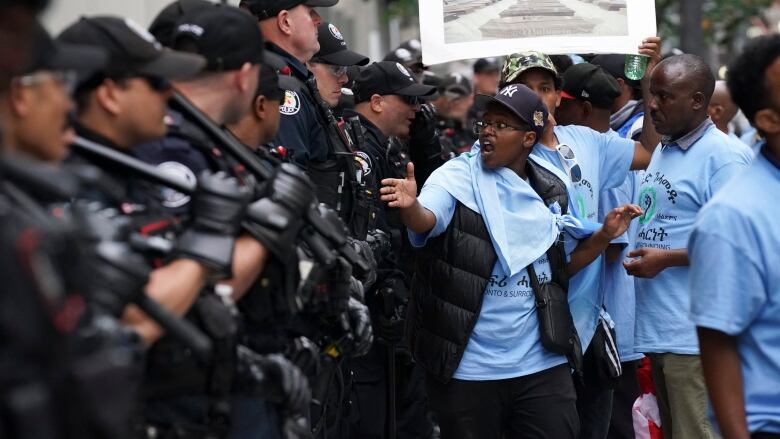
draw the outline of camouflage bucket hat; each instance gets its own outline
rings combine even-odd
[[[500,84],[508,84],[515,80],[524,72],[533,68],[540,68],[548,71],[552,73],[557,83],[559,80],[559,75],[551,59],[546,54],[535,51],[528,51],[513,54],[506,58],[501,71]]]

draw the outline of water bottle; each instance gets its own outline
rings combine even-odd
[[[634,55],[630,54],[626,56],[625,63],[625,67],[624,71],[626,78],[633,80],[641,80],[644,76],[646,69],[648,61],[648,57],[641,55]]]

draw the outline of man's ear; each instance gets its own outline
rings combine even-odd
[[[247,62],[243,64],[239,70],[235,74],[236,84],[241,92],[245,92],[249,89],[250,83],[250,79],[252,75],[257,74],[253,70],[253,65]]]
[[[558,108],[560,106],[561,100],[561,89],[557,89],[556,92],[557,98],[555,106],[555,108]]]
[[[757,112],[754,118],[754,123],[758,131],[766,135],[775,135],[780,134],[780,114],[776,111],[768,107]]]
[[[586,121],[587,120],[589,119],[593,112],[593,106],[591,102],[587,101],[583,101],[582,106],[583,117]]]
[[[11,81],[11,86],[8,92],[7,97],[8,104],[12,114],[18,117],[24,117],[30,112],[31,104],[29,101],[29,89],[20,85],[15,81]]]
[[[384,98],[381,96],[377,94],[373,94],[370,99],[370,106],[373,112],[377,113],[381,113],[383,110],[383,106]]]
[[[261,95],[255,97],[253,104],[253,111],[255,118],[261,121],[265,120],[267,118],[268,102],[265,96]]]
[[[699,110],[705,107],[706,103],[706,99],[704,93],[700,92],[696,92],[691,96],[692,102],[692,109],[695,110]]]
[[[291,35],[293,31],[292,26],[292,21],[290,15],[290,11],[286,10],[282,10],[276,15],[277,25],[281,32],[287,35]]]
[[[107,112],[112,115],[115,116],[121,113],[122,108],[121,106],[120,87],[118,83],[111,79],[107,79],[95,89],[95,95],[97,103]]]
[[[717,121],[721,120],[724,111],[724,107],[722,105],[718,104],[710,104],[708,107],[708,113],[713,120],[713,121]]]
[[[533,131],[527,131],[524,136],[523,139],[523,147],[529,149],[533,147],[537,142],[537,137],[535,132]]]

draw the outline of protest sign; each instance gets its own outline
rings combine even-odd
[[[421,38],[424,63],[431,65],[455,60],[504,55],[527,50],[536,50],[551,54],[584,53],[637,53],[637,48],[644,38],[656,35],[655,5],[653,0],[419,0]]]

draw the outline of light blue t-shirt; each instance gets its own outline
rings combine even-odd
[[[481,310],[458,367],[453,376],[457,379],[475,381],[506,379],[529,375],[567,362],[566,357],[548,352],[541,345],[534,295],[525,268],[513,277],[507,276],[498,261],[494,266],[491,278],[485,290]],[[422,235],[409,231],[410,242],[417,247],[425,245],[427,239],[441,235],[447,228],[452,219],[458,201],[447,191],[436,185],[425,185],[417,201],[436,216],[436,223],[432,231]],[[550,281],[551,271],[547,258],[544,254],[533,264],[540,282]]]
[[[600,194],[606,189],[613,188],[624,182],[627,177],[633,157],[635,141],[621,138],[614,131],[607,134],[598,132],[586,127],[570,125],[572,126],[556,126],[554,131],[559,143],[568,145],[574,151],[576,162],[581,167],[582,179],[577,183],[572,183],[574,193],[569,194],[571,213],[588,220],[598,222]],[[572,316],[585,351],[594,334],[601,309],[600,285],[603,274],[603,257],[600,256],[570,279],[569,290],[569,299]],[[534,148],[532,154],[541,157],[565,173],[567,169],[556,150],[552,150],[538,143]]]
[[[666,250],[685,249],[698,212],[728,180],[747,165],[752,158],[741,149],[736,147],[728,136],[717,129],[708,118],[701,126],[692,132],[702,135],[697,139],[685,136],[679,141],[691,144],[686,150],[674,143],[657,147],[640,186],[639,204],[645,212],[639,219],[636,248],[656,248]],[[635,347],[637,352],[648,353],[669,353],[699,355],[698,342],[693,322],[689,318],[690,304],[688,292],[688,281],[689,267],[672,267],[664,270],[652,279],[636,278],[636,318]]]
[[[691,319],[698,326],[714,329],[736,337],[742,366],[744,392],[749,431],[780,433],[780,271],[777,264],[780,247],[780,228],[777,222],[780,217],[780,204],[772,201],[780,191],[780,171],[760,153],[751,166],[737,176],[701,210],[690,239],[689,248],[691,262],[690,275]]]
[[[614,263],[604,263],[604,277],[601,285],[604,304],[614,323],[618,350],[622,361],[631,361],[641,359],[644,355],[634,350],[634,337],[636,304],[635,295],[634,278],[628,274],[622,264],[630,250],[634,248],[638,221],[631,222],[626,232],[611,243],[624,245],[619,258]],[[621,185],[615,188],[606,190],[601,194],[600,205],[600,221],[611,210],[622,205],[636,202],[639,191],[639,183],[644,175],[644,171],[632,171]]]

